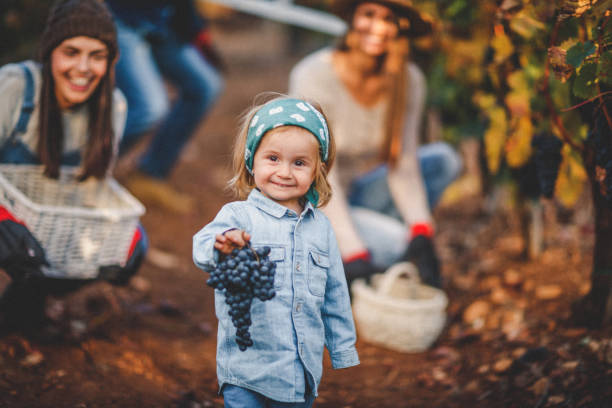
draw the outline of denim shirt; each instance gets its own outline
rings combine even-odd
[[[213,247],[216,236],[234,227],[251,233],[251,247],[270,246],[270,260],[277,263],[274,285],[277,295],[269,301],[263,302],[255,298],[251,307],[252,324],[249,330],[254,344],[242,353],[235,342],[235,329],[228,314],[229,308],[221,291],[215,290],[215,307],[218,320],[217,357],[217,374],[220,387],[227,383],[250,389],[274,400],[285,402],[303,402],[307,381],[315,397],[322,374],[323,347],[328,348],[333,368],[338,369],[358,365],[359,361],[355,346],[356,336],[348,289],[335,236],[327,217],[308,203],[300,215],[273,201],[254,188],[247,200],[226,204],[212,221],[193,237],[193,258],[196,265],[206,271],[214,268],[217,260],[217,252]]]

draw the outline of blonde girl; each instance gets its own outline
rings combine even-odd
[[[193,256],[196,266],[210,272],[224,256],[250,242],[251,248],[270,247],[270,259],[276,263],[274,286],[276,296],[265,303],[254,299],[251,308],[251,337],[254,344],[243,353],[234,340],[234,331],[223,291],[215,290],[215,307],[218,320],[217,375],[226,406],[272,407],[277,406],[310,407],[316,396],[322,373],[322,349],[327,346],[334,369],[345,368],[359,364],[355,343],[356,338],[347,285],[338,246],[329,219],[317,208],[330,200],[331,192],[327,178],[334,156],[334,143],[322,111],[305,100],[277,97],[250,110],[245,119],[236,143],[234,155],[235,175],[229,183],[239,197],[247,199],[226,204],[212,221],[195,235],[193,241]]]

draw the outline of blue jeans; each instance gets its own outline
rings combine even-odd
[[[384,164],[352,182],[348,198],[351,208],[351,215],[360,236],[365,243],[371,254],[373,263],[379,267],[386,268],[398,260],[407,248],[406,236],[407,228],[393,202],[387,181],[388,168]],[[435,207],[447,186],[458,177],[462,167],[460,156],[446,143],[439,142],[421,146],[418,151],[418,157],[427,195],[428,203],[431,209]]]
[[[314,400],[314,396],[311,392],[307,394],[305,402],[296,402],[292,403],[288,402],[281,402],[270,399],[254,391],[241,387],[230,384],[224,384],[222,391],[225,408],[308,408],[312,407]]]
[[[132,27],[116,19],[120,52],[120,56],[116,69],[117,84],[126,96],[128,104],[128,113],[125,133],[122,143],[122,150],[134,143],[139,136],[160,124],[139,164],[140,170],[159,179],[167,177],[177,160],[184,146],[205,114],[220,94],[223,84],[220,74],[209,64],[198,50],[190,44],[180,41],[171,31],[152,37],[148,27]],[[178,98],[171,108],[164,83],[164,77],[177,87]]]

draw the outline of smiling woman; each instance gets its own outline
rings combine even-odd
[[[61,109],[71,108],[88,100],[108,70],[108,47],[101,41],[94,38],[80,36],[66,39],[56,48],[51,53],[51,70],[55,83],[55,95]]]
[[[348,23],[348,30],[336,47],[327,47],[306,57],[295,66],[290,75],[289,94],[316,100],[327,113],[337,138],[338,164],[329,175],[334,194],[325,210],[337,234],[348,280],[370,276],[398,261],[412,261],[418,264],[421,276],[426,283],[441,287],[439,262],[432,243],[433,219],[431,212],[446,187],[458,174],[461,168],[459,156],[447,145],[441,142],[419,147],[422,118],[426,92],[424,75],[417,65],[409,60],[409,39],[427,34],[432,30],[432,23],[407,0],[334,0],[332,4],[336,13]]]
[[[127,110],[125,98],[114,86],[114,67],[118,54],[117,35],[112,15],[101,0],[59,0],[51,10],[41,39],[39,52],[40,62],[30,61],[6,65],[0,68],[0,164],[41,164],[47,177],[58,179],[63,166],[78,166],[80,181],[93,177],[102,179],[110,176],[124,127]],[[4,315],[5,324],[18,325],[26,324],[38,332],[38,327],[44,320],[44,302],[47,294],[69,292],[93,280],[89,279],[56,279],[45,276],[45,251],[23,222],[0,205],[0,267],[11,276],[12,281],[0,300],[0,326]],[[123,266],[101,266],[99,276],[117,284],[125,284],[137,270],[144,256],[147,244],[145,232],[140,226],[135,232],[128,258]]]

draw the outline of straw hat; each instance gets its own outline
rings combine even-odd
[[[332,5],[332,11],[337,15],[343,19],[350,25],[354,11],[357,5],[364,2],[368,2],[380,4],[390,8],[399,16],[400,34],[410,37],[417,37],[429,34],[432,30],[433,23],[429,17],[420,12],[415,8],[410,0],[333,0]]]

